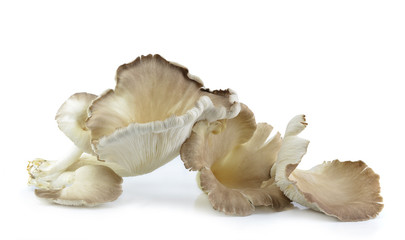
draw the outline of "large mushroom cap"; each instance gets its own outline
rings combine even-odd
[[[115,90],[107,91],[94,101],[90,107],[90,116],[87,121],[86,125],[91,131],[91,136],[95,151],[100,160],[117,163],[127,169],[134,175],[147,173],[165,164],[179,154],[180,147],[189,135],[193,125],[197,120],[207,119],[212,122],[219,119],[235,117],[240,109],[235,92],[228,90],[211,92],[202,88],[202,81],[188,74],[188,70],[180,65],[169,62],[158,55],[141,56],[131,63],[122,65],[117,71]]]
[[[376,216],[383,209],[382,200],[380,193],[379,176],[362,161],[358,161],[354,162],[350,161],[341,162],[336,160],[318,165],[309,170],[302,170],[296,169],[302,158],[305,155],[309,141],[297,136],[306,126],[306,122],[303,115],[298,115],[289,122],[283,143],[278,155],[278,158],[272,169],[272,175],[275,175],[275,179],[277,184],[290,199],[303,205],[337,218],[342,221],[358,221],[367,220]]]
[[[241,110],[238,116],[232,119],[223,120],[212,123],[205,121],[196,122],[190,137],[183,145],[181,149],[181,156],[186,168],[200,171],[200,187],[206,192],[211,203],[214,208],[227,214],[242,215],[248,215],[252,213],[256,206],[271,206],[275,208],[282,208],[288,205],[290,201],[286,198],[270,177],[270,170],[276,158],[281,142],[281,137],[278,133],[268,141],[267,139],[273,128],[269,125],[264,123],[256,124],[253,113],[245,105],[241,104]]]

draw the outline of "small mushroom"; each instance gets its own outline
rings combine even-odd
[[[318,165],[308,170],[302,170],[296,169],[302,158],[306,153],[309,141],[299,137],[298,135],[307,125],[304,115],[298,115],[289,122],[282,145],[278,154],[278,158],[271,171],[271,175],[275,177],[275,182],[288,198],[300,204],[315,210],[337,218],[342,221],[361,221],[376,217],[383,207],[382,200],[380,193],[379,176],[362,161],[347,161],[343,162],[336,160]]]
[[[270,177],[270,170],[276,159],[277,154],[281,144],[281,138],[279,133],[275,134],[271,139],[267,140],[273,128],[265,123],[256,124],[254,115],[246,105],[241,104],[241,110],[238,116],[232,119],[221,120],[214,122],[200,121],[195,124],[191,135],[182,146],[180,154],[186,168],[195,171],[199,171],[198,179],[201,189],[206,192],[214,209],[228,214],[245,216],[254,212],[256,206],[270,206],[276,209],[280,209],[290,205],[290,200],[286,198]]]
[[[71,151],[71,153],[63,159],[58,161],[50,161],[38,158],[30,162],[27,168],[30,177],[28,183],[30,184],[46,190],[54,189],[54,181],[68,168],[79,160],[84,152],[94,154],[91,148],[91,136],[90,132],[85,125],[85,121],[88,117],[88,108],[92,102],[97,96],[89,93],[76,93],[67,99],[58,110],[55,118],[59,128],[75,145]]]

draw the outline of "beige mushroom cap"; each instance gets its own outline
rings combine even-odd
[[[298,115],[289,122],[283,143],[278,155],[278,158],[272,169],[272,176],[274,176],[277,184],[288,198],[300,204],[334,217],[342,221],[361,221],[376,217],[383,207],[380,191],[379,176],[362,161],[358,161],[354,162],[350,161],[341,162],[336,160],[318,165],[308,170],[302,170],[296,169],[302,158],[305,155],[309,141],[296,136],[307,126],[304,115]]]
[[[241,104],[241,110],[238,116],[232,119],[223,120],[211,123],[204,121],[197,122],[190,137],[182,146],[180,153],[186,168],[200,172],[200,186],[208,195],[209,200],[214,208],[227,214],[240,215],[248,215],[252,213],[256,206],[271,206],[275,208],[282,208],[288,206],[290,201],[283,194],[270,177],[270,170],[276,158],[281,142],[281,138],[279,133],[267,141],[268,137],[273,129],[270,125],[263,123],[256,124],[253,113],[245,105]]]
[[[189,74],[187,69],[179,65],[167,61],[158,55],[141,56],[131,63],[120,66],[117,71],[115,90],[108,90],[92,103],[89,109],[90,115],[85,125],[91,130],[91,137],[94,149],[100,160],[108,162],[113,162],[127,169],[133,175],[145,174],[163,165],[176,157],[179,153],[180,147],[190,134],[192,127],[196,121],[206,119],[211,122],[220,119],[235,117],[239,113],[240,107],[236,94],[232,90],[212,91],[202,88],[202,81]]]
[[[57,122],[59,128],[76,146],[82,150],[87,153],[93,153],[91,145],[91,134],[85,124],[88,117],[88,109],[91,104],[97,97],[96,95],[82,92],[74,94],[66,100],[58,110],[55,118]]]

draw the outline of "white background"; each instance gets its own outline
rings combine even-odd
[[[403,1],[203,1],[199,2],[183,1],[112,1],[108,4],[103,1],[86,2],[26,1],[0,1],[1,156],[2,160],[1,183],[1,239],[145,239],[155,237],[170,239],[214,239],[218,237],[229,239],[287,238],[314,239],[379,239],[391,236],[403,236],[403,202],[404,178],[405,88],[402,84],[405,79],[405,9]],[[214,89],[232,88],[238,92],[240,101],[252,108],[258,122],[267,122],[283,133],[288,120],[297,114],[306,113],[309,125],[302,136],[312,141],[300,168],[305,169],[327,160],[363,160],[380,175],[385,207],[377,218],[369,221],[353,223],[343,223],[322,214],[298,208],[282,212],[274,212],[265,208],[248,217],[233,217],[214,211],[195,183],[195,173],[185,170],[179,158],[149,175],[124,179],[123,193],[117,201],[93,208],[66,207],[47,203],[35,197],[32,188],[26,185],[27,177],[25,169],[27,161],[35,158],[58,159],[68,152],[71,143],[57,128],[54,115],[61,104],[73,93],[84,91],[98,94],[108,88],[113,88],[115,71],[118,66],[148,53],[157,53],[169,60],[178,62],[188,67],[191,73],[201,77],[207,87]]]

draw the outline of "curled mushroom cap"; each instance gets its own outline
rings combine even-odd
[[[270,170],[274,162],[281,144],[281,138],[279,133],[267,141],[273,127],[265,123],[256,124],[253,113],[245,105],[241,104],[241,110],[238,116],[232,119],[222,120],[216,122],[200,121],[195,124],[190,137],[182,146],[180,154],[186,168],[192,170],[199,171],[200,186],[208,195],[209,200],[214,208],[227,214],[242,215],[248,215],[252,213],[256,206],[271,206],[275,208],[282,208],[289,205],[289,201],[274,183],[274,179],[270,179]]]
[[[302,158],[305,155],[309,141],[301,138],[297,135],[307,126],[304,115],[298,115],[289,122],[283,141],[282,146],[278,154],[278,158],[271,171],[277,184],[287,197],[296,202],[302,205],[335,217],[342,221],[358,221],[367,220],[376,216],[383,209],[382,200],[380,193],[379,176],[362,161],[358,161],[354,162],[350,161],[341,162],[336,160],[318,165],[308,170],[302,170],[296,169]]]
[[[57,122],[59,129],[79,148],[83,150],[83,152],[89,153],[93,153],[91,146],[91,134],[85,124],[88,117],[88,109],[91,104],[97,97],[96,95],[82,92],[74,94],[66,100],[64,104],[60,107],[57,113],[55,118]]]
[[[115,90],[108,90],[92,103],[89,109],[90,116],[85,124],[91,132],[91,138],[95,152],[101,161],[113,162],[125,168],[133,175],[145,174],[163,165],[178,155],[182,143],[188,138],[192,127],[196,121],[205,119],[210,122],[222,119],[235,117],[241,109],[236,95],[232,90],[216,91],[211,92],[202,88],[202,81],[189,74],[187,69],[179,65],[167,61],[158,55],[141,56],[131,63],[122,65],[117,71]]]

